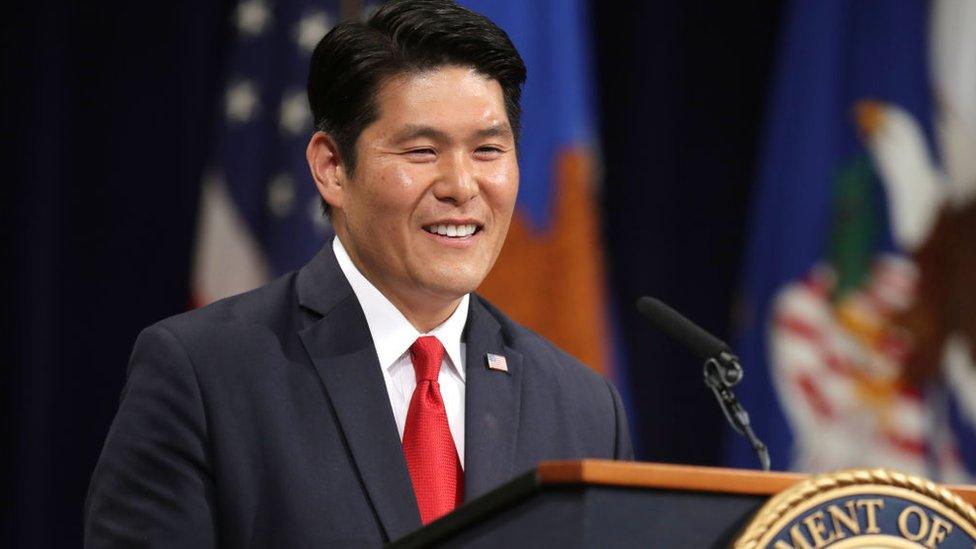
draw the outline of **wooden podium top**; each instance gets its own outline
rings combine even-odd
[[[755,496],[758,505],[764,497],[772,496],[809,477],[805,474],[652,463],[640,463],[597,460],[553,461],[539,463],[537,468],[527,472],[477,499],[466,503],[450,514],[396,541],[388,547],[401,549],[427,547],[439,544],[462,532],[473,531],[484,526],[488,520],[541,493],[585,492],[579,488],[617,487],[635,489],[648,494],[674,492],[695,492],[703,494],[703,499],[724,499],[714,495]],[[976,505],[976,486],[947,486],[971,505]]]
[[[553,461],[541,463],[537,470],[538,480],[543,484],[586,484],[684,490],[707,492],[758,495],[773,495],[807,478],[805,474],[782,472],[768,472],[749,470],[654,463],[636,463],[601,460],[582,460],[578,461]],[[945,485],[971,505],[976,505],[976,486]]]

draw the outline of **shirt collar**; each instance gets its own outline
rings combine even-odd
[[[364,313],[374,344],[381,367],[385,369],[391,368],[402,355],[407,352],[416,339],[423,335],[433,335],[442,343],[450,362],[463,380],[466,376],[462,359],[461,337],[467,319],[469,306],[469,294],[464,295],[456,309],[447,320],[426,334],[420,333],[388,299],[362,274],[352,261],[339,238],[335,237],[332,245],[339,266],[352,288]]]

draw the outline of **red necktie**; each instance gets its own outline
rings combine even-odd
[[[411,399],[406,419],[402,444],[423,524],[427,524],[450,512],[461,502],[463,495],[463,473],[457,451],[450,431],[446,411],[437,381],[444,352],[444,348],[435,336],[421,336],[410,348],[411,358],[416,374],[417,384]]]

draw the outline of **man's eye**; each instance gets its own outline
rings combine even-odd
[[[483,159],[490,159],[495,158],[501,155],[505,150],[498,146],[483,146],[476,149],[475,153],[478,158]]]
[[[431,148],[420,148],[416,149],[410,149],[404,153],[408,158],[418,160],[424,160],[433,159],[436,155],[436,151]]]

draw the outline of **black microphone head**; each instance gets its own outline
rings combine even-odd
[[[687,347],[703,360],[715,358],[725,352],[731,354],[731,350],[726,344],[703,329],[661,301],[651,297],[645,296],[637,299],[636,306],[638,311],[669,336]]]

